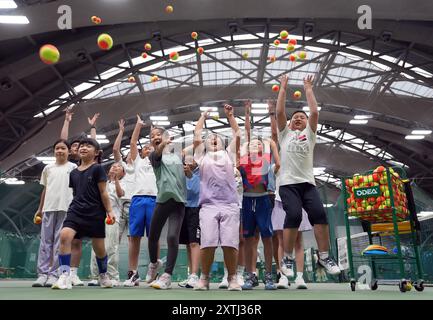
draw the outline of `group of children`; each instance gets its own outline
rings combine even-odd
[[[91,280],[88,285],[98,285],[105,288],[121,285],[118,269],[120,241],[124,232],[128,230],[128,274],[123,286],[128,287],[138,286],[141,280],[138,270],[140,243],[145,231],[148,238],[149,263],[145,280],[154,289],[169,289],[180,243],[187,246],[189,276],[178,286],[200,290],[209,290],[210,274],[216,248],[220,246],[224,253],[225,275],[219,287],[233,291],[250,290],[259,285],[256,268],[258,241],[263,240],[265,271],[263,280],[265,289],[288,288],[290,278],[295,278],[294,267],[296,262],[296,288],[307,289],[303,276],[303,260],[302,231],[314,229],[319,251],[319,263],[329,274],[338,275],[340,270],[329,254],[329,231],[326,215],[316,187],[313,172],[313,156],[318,120],[318,110],[312,87],[313,79],[310,75],[303,81],[310,112],[309,117],[304,111],[294,111],[288,125],[285,108],[287,76],[282,76],[280,90],[276,106],[269,100],[269,114],[271,121],[272,139],[251,136],[250,119],[251,102],[247,101],[245,107],[245,141],[241,146],[241,131],[235,118],[232,105],[224,105],[224,111],[232,131],[231,142],[216,133],[203,134],[208,112],[202,114],[195,127],[193,145],[180,150],[174,148],[170,136],[163,128],[151,128],[150,143],[139,151],[137,144],[144,123],[138,115],[130,144],[130,154],[123,160],[120,148],[124,130],[124,120],[119,120],[119,133],[113,146],[114,161],[108,172],[108,177],[100,163],[102,152],[96,140],[95,124],[99,114],[88,120],[91,127],[91,137],[72,141],[72,146],[66,141],[72,113],[67,111],[61,138],[54,144],[55,164],[47,165],[42,172],[41,183],[44,187],[39,208],[35,216],[42,217],[41,243],[38,260],[38,278],[33,285],[63,289],[82,284],[76,272],[81,256],[81,238],[92,238]],[[163,263],[160,258],[159,241],[162,230],[167,223],[167,254],[164,272],[160,275]],[[273,256],[277,265],[277,284],[272,273]]]

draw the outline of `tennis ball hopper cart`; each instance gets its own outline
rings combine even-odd
[[[369,265],[371,269],[371,281],[369,285],[371,290],[376,290],[379,285],[398,285],[401,292],[406,292],[414,288],[418,291],[424,291],[423,274],[419,249],[419,234],[420,226],[417,217],[415,204],[410,184],[405,171],[401,168],[380,166],[363,174],[342,178],[342,190],[344,197],[344,215],[347,244],[347,256],[349,264],[350,284],[352,292],[356,289],[355,263]],[[354,249],[352,242],[350,224],[350,219],[360,219],[364,229],[367,233],[370,246],[365,250]],[[391,250],[383,246],[383,240],[395,247]],[[387,269],[388,277],[383,275]],[[382,279],[378,278],[381,272],[383,276]],[[404,239],[405,247],[401,244]]]

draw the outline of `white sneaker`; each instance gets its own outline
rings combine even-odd
[[[199,278],[196,274],[192,274],[188,276],[187,283],[185,287],[188,288],[194,288],[197,284],[199,280]]]
[[[237,276],[233,276],[233,278],[232,276],[229,282],[228,280],[228,291],[242,291],[242,288],[238,281]]]
[[[150,284],[151,283],[157,278],[158,272],[160,268],[161,268],[163,264],[162,260],[158,259],[156,263],[149,263],[148,269],[146,277],[146,282]]]
[[[89,286],[99,286],[99,281],[95,279],[90,281],[86,284]]]
[[[80,279],[77,274],[77,269],[75,268],[71,268],[70,275],[71,282],[73,286],[84,286],[84,284]]]
[[[339,275],[341,272],[340,268],[337,265],[333,260],[332,258],[328,257],[327,258],[322,260],[319,257],[318,264],[324,268],[325,268],[326,272],[332,275]]]
[[[56,276],[52,275],[50,275],[47,280],[44,286],[45,287],[52,287],[52,285],[59,279]]]
[[[228,281],[227,277],[224,277],[218,287],[220,289],[227,289],[229,284],[228,285]]]
[[[289,281],[287,277],[283,274],[280,274],[280,276],[279,280],[277,284],[277,289],[288,289],[289,287]]]
[[[64,290],[68,290],[72,289],[72,286],[71,277],[65,273],[59,277],[59,278],[52,286],[51,288],[54,289]]]
[[[163,289],[161,290],[171,289],[171,275],[170,275],[167,273],[163,273],[151,286],[156,289]]]
[[[139,285],[140,280],[141,280],[137,271],[128,271],[128,278],[123,284],[123,286],[128,287],[140,286]]]
[[[32,287],[44,287],[45,284],[48,278],[47,275],[43,274],[41,276],[40,274],[34,283],[33,281]]]
[[[196,291],[208,291],[209,289],[209,277],[205,276],[202,274],[200,278],[200,279],[197,284],[194,288],[193,290]]]
[[[298,277],[295,279],[295,283],[296,289],[307,289],[307,286],[303,278],[304,277]]]
[[[109,277],[107,273],[100,273],[99,275],[99,279],[100,287],[103,288],[112,288],[113,286],[113,284]]]
[[[120,287],[121,285],[119,281],[115,279],[112,279],[111,282],[112,282],[112,286],[115,287]]]
[[[280,264],[280,269],[282,274],[289,278],[293,278],[294,276],[294,268],[295,260],[286,256],[284,256]]]
[[[243,272],[239,271],[237,274],[237,280],[238,284],[242,287],[243,286],[245,282],[244,281]]]
[[[190,275],[189,275],[187,279],[180,282],[178,284],[179,287],[185,288],[188,283],[188,282]]]

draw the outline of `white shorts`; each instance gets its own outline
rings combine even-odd
[[[199,215],[200,219],[200,248],[216,247],[220,246],[225,247],[232,247],[238,250],[239,244],[239,236],[240,216],[239,207],[237,203],[233,204],[202,204]]]
[[[277,200],[275,200],[275,204],[272,213],[272,226],[274,231],[279,231],[284,229],[284,223],[286,214],[283,208],[282,202]],[[309,221],[308,216],[305,210],[303,208],[302,211],[302,215],[303,213],[301,225],[299,227],[298,231],[302,231],[300,232],[312,230],[312,226]]]

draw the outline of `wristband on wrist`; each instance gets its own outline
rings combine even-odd
[[[96,127],[95,126],[91,126],[90,130],[91,129],[95,129],[96,131]]]

